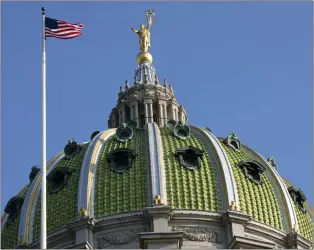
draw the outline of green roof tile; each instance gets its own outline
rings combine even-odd
[[[168,204],[174,208],[187,209],[218,211],[221,205],[215,168],[205,147],[201,140],[199,139],[192,133],[189,139],[183,140],[177,138],[166,128],[160,128],[161,134],[164,158]],[[186,146],[191,146],[200,149],[204,151],[201,164],[201,168],[193,171],[181,166],[180,166],[178,158],[174,156],[177,149],[185,147]]]
[[[18,234],[20,219],[22,208],[21,208],[18,215],[10,225],[5,225],[1,233],[1,249],[11,249],[17,246],[18,242]],[[24,199],[30,186],[28,183],[22,190],[21,190],[17,196],[19,196]]]
[[[96,174],[95,193],[95,215],[96,217],[119,213],[143,210],[148,204],[147,199],[146,164],[146,155],[144,130],[136,129],[134,131],[134,135],[132,139],[126,142],[118,142],[114,135],[106,142],[100,155]],[[132,164],[131,168],[122,173],[113,172],[107,160],[108,153],[119,148],[126,148],[133,149],[137,155]]]
[[[89,144],[82,145],[82,150],[70,159],[68,160],[62,159],[59,161],[54,169],[61,168],[71,168],[73,171],[69,178],[67,185],[58,192],[54,194],[50,194],[48,185],[47,181],[47,233],[53,232],[65,226],[69,222],[75,218],[77,214],[77,200],[80,171],[82,164],[85,152]],[[39,240],[40,234],[40,217],[41,199],[41,195],[37,203],[35,216],[34,220],[33,237],[33,241]]]
[[[283,220],[280,209],[279,204],[271,184],[264,173],[260,175],[263,183],[259,185],[247,179],[246,179],[245,175],[241,169],[237,165],[240,161],[245,160],[253,160],[253,158],[244,151],[236,151],[231,149],[222,142],[221,143],[224,149],[227,154],[228,159],[232,167],[235,180],[239,197],[240,204],[240,210],[246,214],[252,216],[254,220],[267,224],[276,228],[283,231]]]

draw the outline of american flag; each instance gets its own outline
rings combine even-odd
[[[84,26],[83,24],[72,24],[64,21],[53,19],[46,17],[45,18],[45,37],[52,37],[62,39],[70,39],[83,35],[81,32]]]

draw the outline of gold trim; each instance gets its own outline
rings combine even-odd
[[[91,216],[92,206],[92,201],[91,197],[93,185],[93,180],[94,174],[93,172],[98,160],[98,155],[102,145],[102,140],[104,140],[104,138],[108,136],[108,137],[104,142],[108,140],[110,136],[111,136],[116,132],[116,128],[114,128],[106,131],[102,134],[96,143],[96,144],[93,151],[92,156],[90,163],[89,172],[88,181],[87,204],[87,213],[90,217]]]
[[[39,178],[38,178],[32,193],[31,196],[30,200],[28,204],[28,208],[27,212],[26,221],[25,235],[26,243],[30,243],[29,240],[29,234],[30,226],[31,214],[34,203],[35,195],[37,192],[38,188],[41,183],[42,177],[42,175],[40,175]],[[47,165],[47,169],[49,169],[57,160],[65,152],[61,152],[51,160]]]

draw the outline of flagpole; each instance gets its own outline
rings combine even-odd
[[[45,26],[45,18],[46,14],[45,12],[45,8],[42,8],[42,64],[42,189],[41,196],[42,194],[41,201],[41,235],[40,239],[41,239],[40,245],[41,249],[47,249],[47,239],[46,210],[46,49]]]

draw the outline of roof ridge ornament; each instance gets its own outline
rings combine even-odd
[[[186,140],[187,139],[190,137],[190,127],[187,125],[182,121],[176,122],[178,121],[173,120],[169,120],[166,122],[166,126],[174,135],[174,136],[180,139]]]
[[[270,156],[267,160],[272,167],[277,171],[278,171],[278,167],[276,161],[275,162],[275,157],[271,156]]]
[[[241,142],[239,138],[237,136],[235,132],[231,132],[230,135],[223,140],[224,144],[237,151],[241,151]]]
[[[118,127],[116,131],[116,139],[120,142],[125,142],[131,139],[133,139],[132,138],[134,134],[133,130],[135,129],[137,125],[137,121],[130,121],[127,123],[121,123]]]

